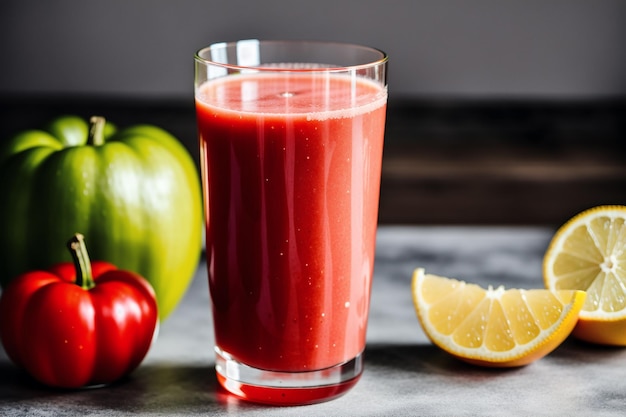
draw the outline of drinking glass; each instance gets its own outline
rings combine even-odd
[[[246,40],[213,44],[195,53],[195,94],[206,224],[206,251],[215,337],[216,371],[219,382],[227,391],[247,400],[269,404],[305,404],[323,401],[342,395],[355,385],[362,373],[374,259],[387,94],[386,77],[387,55],[380,50],[357,45],[329,42]]]

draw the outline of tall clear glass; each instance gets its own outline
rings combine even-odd
[[[347,392],[358,380],[362,372],[374,258],[387,95],[386,76],[387,55],[382,51],[367,47],[341,43],[249,40],[214,44],[198,51],[195,57],[195,94],[206,218],[206,247],[216,346],[216,371],[219,382],[231,393],[251,401],[272,404],[305,404],[328,400]]]

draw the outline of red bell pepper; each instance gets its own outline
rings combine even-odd
[[[25,273],[14,280],[4,289],[0,301],[0,337],[8,356],[36,379],[49,386],[71,388],[112,383],[131,372],[142,362],[156,336],[158,328],[158,312],[154,290],[148,282],[136,273],[117,269],[109,263],[98,261],[90,262],[82,236],[78,234],[68,243],[74,262],[55,265],[49,271],[34,271]]]

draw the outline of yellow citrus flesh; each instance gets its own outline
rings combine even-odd
[[[426,334],[433,343],[461,360],[478,365],[496,367],[508,367],[523,366],[543,357],[558,347],[570,334],[576,323],[585,298],[585,292],[575,290],[551,291],[544,289],[529,290],[496,288],[485,289],[477,285],[454,279],[427,274],[421,268],[414,271],[412,283],[412,295],[417,316]]]
[[[586,291],[587,297],[580,315],[580,319],[573,333],[575,337],[593,343],[626,346],[626,206],[600,206],[582,212],[571,219],[557,230],[544,256],[543,265],[545,287],[552,290],[572,289]]]

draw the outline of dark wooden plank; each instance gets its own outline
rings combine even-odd
[[[537,224],[557,226],[578,211],[599,204],[626,204],[626,99],[562,101],[534,100],[437,100],[406,98],[391,98],[389,104],[379,219],[384,224]],[[152,123],[167,129],[181,140],[197,161],[198,155],[193,100],[175,101],[130,98],[73,96],[50,97],[0,96],[0,141],[21,130],[42,125],[59,114],[102,115],[122,126],[138,123]]]

